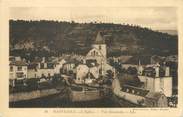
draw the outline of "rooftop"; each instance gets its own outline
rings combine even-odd
[[[145,97],[149,92],[149,90],[146,90],[141,88],[128,85],[123,85],[122,87],[122,91],[130,93],[141,96]],[[127,90],[128,90],[128,91],[127,92]]]
[[[94,43],[95,44],[105,44],[105,40],[102,38],[101,33],[102,32],[98,32],[96,39]]]
[[[23,61],[14,61],[16,62],[11,62],[10,65],[23,66],[27,66],[27,63]]]

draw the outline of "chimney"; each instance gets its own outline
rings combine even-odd
[[[165,69],[165,76],[170,76],[170,68],[166,66]]]
[[[155,69],[155,77],[159,77],[159,66],[156,66]]]

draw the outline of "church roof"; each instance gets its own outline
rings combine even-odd
[[[98,32],[96,39],[94,43],[95,44],[105,44],[105,41],[101,35],[101,32]]]

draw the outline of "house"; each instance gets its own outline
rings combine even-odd
[[[93,75],[95,79],[98,79],[100,75],[99,73],[100,71],[99,72],[99,67],[97,66],[91,66],[93,67],[89,67],[89,72]]]
[[[90,72],[88,72],[84,80],[85,85],[86,84],[90,84],[94,82],[93,81],[97,78],[94,76],[95,75]]]
[[[37,78],[38,77],[37,74],[38,63],[30,63],[28,66],[27,74],[27,78]]]
[[[137,103],[141,105],[142,104],[143,106],[150,107],[167,107],[168,105],[167,97],[162,93],[160,92],[151,92],[148,90],[142,89],[140,88],[127,85],[125,85],[122,87],[122,91],[126,92],[139,97],[139,96],[142,97],[141,100],[137,100]],[[135,100],[135,97],[134,99],[132,98],[131,100]]]
[[[162,63],[165,61],[165,57],[159,56],[154,55],[154,56],[151,57],[151,64]]]
[[[22,80],[27,78],[27,63],[23,61],[13,61],[15,62],[11,62],[9,66],[10,67],[9,72],[10,84],[11,86],[15,86],[15,80]]]
[[[118,79],[114,79],[114,81],[112,85],[112,88],[115,95],[116,96],[132,103],[138,105],[148,107],[167,107],[168,105],[167,97],[162,93],[160,92],[152,92],[143,88],[136,87],[128,85],[125,85],[121,86]]]
[[[36,72],[36,76],[37,78],[46,77],[51,78],[51,77],[55,75],[53,74],[55,74],[59,71],[55,70],[56,66],[56,63],[51,61],[46,60],[45,57],[43,57],[41,62],[38,63],[37,71]]]
[[[62,59],[58,60],[53,58],[46,60],[44,56],[42,59],[42,61],[40,61],[29,63],[28,68],[28,78],[36,78],[47,77],[51,77],[55,75],[53,74],[60,74],[61,71],[63,66],[66,62],[65,59]]]
[[[141,80],[140,81],[144,83],[144,88],[151,91],[152,92],[160,92],[164,93],[167,97],[171,97],[172,95],[172,77],[170,75],[170,68],[166,66],[161,66],[158,64],[155,65],[151,67],[148,67],[144,68],[142,75],[140,75],[137,77]]]
[[[62,73],[66,74],[70,74],[72,72],[73,73],[77,72],[75,70],[76,67],[80,62],[75,59],[68,59],[70,60],[66,60],[68,61],[64,63],[62,69]]]
[[[13,79],[11,80],[15,79],[20,80],[18,79],[23,79],[27,78],[27,63],[26,63],[23,61],[14,61],[16,62],[11,62],[10,65],[10,79]]]
[[[176,55],[170,55],[172,56],[167,56],[165,60],[167,62],[173,62],[178,63],[178,56]]]
[[[66,60],[64,59],[59,60],[57,63],[56,61],[55,72],[57,74],[59,74],[63,66],[66,62]]]
[[[85,83],[84,82],[85,78],[87,75],[89,71],[89,67],[87,65],[83,64],[79,64],[76,68],[76,78],[75,82],[79,84]]]

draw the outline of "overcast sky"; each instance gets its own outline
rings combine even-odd
[[[34,20],[54,20],[65,21],[69,21],[73,20],[77,22],[95,22],[93,21],[102,22],[107,22],[120,23],[120,24],[124,23],[135,24],[145,27],[147,27],[151,28],[155,30],[176,30],[177,25],[176,12],[176,8],[172,7],[61,7],[57,8],[49,7],[15,7],[10,9],[10,19]]]

